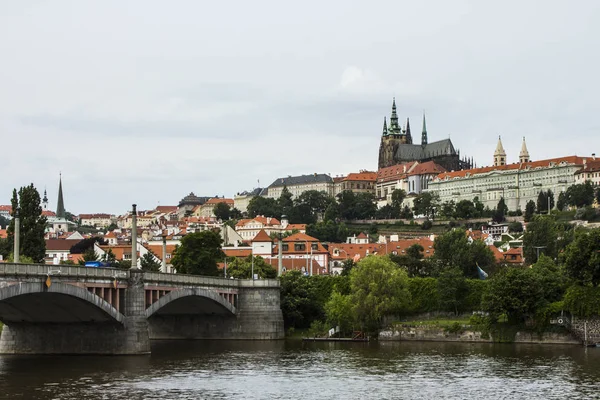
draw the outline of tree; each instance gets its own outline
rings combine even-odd
[[[232,207],[230,211],[230,215],[229,216],[230,220],[238,220],[242,218],[243,218],[242,212],[238,209],[236,207]]]
[[[536,206],[534,201],[533,200],[529,200],[526,205],[524,217],[524,221],[527,222],[531,221],[532,218],[535,213],[536,209]]]
[[[477,211],[475,205],[472,201],[466,200],[462,200],[456,203],[455,210],[457,220],[458,219],[469,219],[477,217]]]
[[[525,318],[534,316],[536,312],[548,304],[538,273],[528,268],[505,268],[493,277],[489,283],[486,291],[483,296],[482,303],[483,309],[488,312],[492,320],[496,321],[500,315],[506,314],[509,323],[517,325],[524,322]]]
[[[438,291],[440,298],[441,308],[447,311],[451,311],[458,315],[462,310],[462,305],[467,294],[468,290],[466,279],[461,269],[454,267],[445,270],[441,273],[438,279]]]
[[[480,201],[478,196],[476,196],[475,198],[474,196],[473,202],[475,209],[475,213],[474,217],[478,218],[479,217],[483,217],[484,215],[484,208],[485,210],[484,204]]]
[[[493,265],[495,261],[493,253],[483,241],[479,240],[475,240],[470,244],[465,231],[460,229],[455,229],[437,237],[434,242],[434,247],[435,251],[434,258],[440,262],[443,267],[448,268],[456,267],[461,269],[465,277],[470,278],[478,278],[478,266],[484,269]]]
[[[101,261],[106,263],[110,266],[114,266],[114,265],[118,264],[116,257],[113,251],[109,248],[101,257]]]
[[[286,329],[295,328],[308,328],[313,320],[322,317],[323,312],[314,295],[314,290],[311,284],[313,278],[303,276],[300,271],[288,271],[280,277],[280,296],[281,308],[284,320],[284,325]]]
[[[90,262],[97,261],[99,260],[99,256],[95,251],[93,247],[89,248],[84,252],[82,257],[79,261],[79,265],[85,265],[86,262]]]
[[[371,219],[376,215],[377,207],[375,201],[375,194],[367,192],[363,192],[355,195],[355,209],[354,213],[357,219]]]
[[[441,206],[438,215],[444,218],[449,219],[453,218],[455,216],[456,212],[455,208],[455,204],[453,200],[449,201],[447,201],[441,204]]]
[[[276,199],[259,196],[255,196],[249,201],[247,209],[247,213],[250,218],[254,218],[258,215],[262,215],[266,216],[277,217],[281,216],[281,210],[277,203]]]
[[[407,192],[402,189],[396,189],[392,191],[392,193],[391,198],[392,202],[391,206],[395,209],[399,211],[396,212],[400,213],[401,208],[404,201],[407,195],[406,193]]]
[[[596,228],[588,231],[582,230],[578,230],[575,234],[575,239],[565,248],[564,253],[560,256],[563,262],[566,275],[575,282],[580,285],[587,285],[598,286],[600,283],[600,229]]]
[[[217,264],[225,256],[221,249],[222,243],[221,237],[218,232],[210,231],[202,231],[185,235],[181,240],[181,245],[176,248],[174,255],[172,259],[172,264],[178,273],[199,275],[214,276],[220,275]]]
[[[3,216],[0,216],[0,229],[6,229],[10,223],[10,220],[7,218]]]
[[[565,192],[560,192],[558,196],[557,204],[557,208],[559,211],[563,211],[567,205],[567,198],[566,200]]]
[[[547,255],[553,259],[557,257],[557,240],[558,236],[556,226],[553,218],[550,216],[537,215],[529,222],[523,238],[524,255],[525,259],[528,263],[533,263],[537,262],[538,253]]]
[[[227,275],[239,279],[252,279],[252,270],[256,276],[257,275],[259,279],[273,279],[277,277],[277,270],[269,264],[267,264],[263,258],[259,256],[254,257],[250,255],[244,259],[235,258],[228,263],[227,268]],[[252,259],[254,258],[254,267],[252,267]]]
[[[414,244],[407,248],[406,253],[407,256],[417,260],[421,260],[423,258],[423,254],[424,250],[423,246],[417,243]]]
[[[518,233],[524,232],[523,231],[523,226],[521,222],[517,221],[513,221],[508,224],[508,228],[509,232]]]
[[[339,327],[341,333],[348,333],[353,330],[354,322],[355,321],[352,309],[351,296],[341,294],[339,291],[335,290],[332,294],[329,300],[325,305],[325,311],[328,323],[333,326]]]
[[[341,216],[339,206],[337,202],[333,200],[327,207],[324,214],[324,219],[323,217],[324,222],[330,221],[334,222],[338,222],[340,220]]]
[[[503,197],[502,196],[498,203],[494,214],[493,217],[494,222],[499,223],[505,221],[505,216],[508,211],[508,207],[506,205]]]
[[[310,236],[314,237],[324,242],[332,242],[336,243],[345,242],[350,233],[347,227],[344,223],[336,223],[330,220],[326,222],[318,222],[315,224],[311,224],[307,225],[306,233]]]
[[[218,220],[222,221],[226,221],[230,219],[231,208],[227,203],[223,202],[219,202],[214,206],[213,211],[214,214],[217,219]]]
[[[342,219],[347,220],[352,220],[356,219],[355,212],[355,206],[356,200],[354,192],[349,190],[345,190],[337,195],[339,206],[339,212]]]
[[[18,192],[15,188],[13,191],[13,196],[11,201],[13,218],[10,222],[7,231],[8,245],[11,249],[14,245],[14,234],[15,222],[14,217],[18,214],[20,221],[20,255],[30,257],[36,263],[43,263],[45,258],[45,242],[44,235],[46,223],[46,218],[42,214],[41,200],[37,190],[32,183],[30,186],[21,187]]]
[[[151,253],[147,251],[140,259],[141,269],[145,271],[154,272],[160,272],[161,264],[161,263],[157,261],[155,256]]]
[[[546,193],[547,205],[549,208],[548,212],[554,208],[555,204],[555,201],[554,194],[549,188]]]
[[[293,196],[285,184],[278,200],[277,201],[277,205],[280,211],[280,215],[287,215],[291,217],[294,205],[293,200]],[[296,221],[290,220],[294,223]]]
[[[105,230],[107,231],[105,232],[110,232],[116,230],[114,229],[118,229],[118,225],[117,224],[113,222],[114,223],[112,223],[108,226],[107,226]]]
[[[433,194],[430,192],[423,192],[415,197],[413,204],[413,211],[415,215],[420,215],[424,216],[428,218],[433,218],[435,211],[439,206],[439,196],[437,193]]]
[[[351,291],[349,296],[353,314],[362,330],[372,333],[377,332],[380,327],[385,316],[400,313],[407,309],[410,302],[410,293],[408,289],[408,277],[405,271],[396,267],[394,263],[386,257],[376,256],[371,256],[359,261],[357,268],[352,269],[350,276],[350,283]]]
[[[589,180],[584,183],[572,185],[567,189],[565,193],[566,203],[570,206],[574,206],[580,208],[587,206],[592,205],[594,198],[594,188]]]
[[[100,245],[105,245],[108,243],[100,237],[95,237],[87,238],[77,242],[70,248],[70,254],[83,254],[87,250],[91,248],[93,249],[96,242]]]

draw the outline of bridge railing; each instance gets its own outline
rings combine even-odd
[[[0,263],[0,276],[45,276],[49,275],[53,276],[96,279],[111,279],[126,280],[130,278],[129,270],[123,270],[111,268],[98,268],[78,266],[62,265]],[[163,285],[170,285],[168,284],[183,286],[187,285],[196,286],[248,288],[253,287],[279,287],[279,281],[274,279],[262,279],[258,280],[244,279],[228,279],[217,277],[204,276],[180,274],[172,274],[156,272],[144,272],[143,280],[146,282],[157,283]]]
[[[36,264],[26,264],[0,263],[0,276],[45,276],[49,275],[54,276],[85,278],[117,278],[120,280],[129,278],[129,271],[107,268],[94,268],[78,266],[60,265]]]

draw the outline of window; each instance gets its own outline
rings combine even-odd
[[[318,243],[312,243],[311,246],[312,250],[318,250]]]
[[[289,245],[284,243],[282,247],[282,251],[288,251],[289,249]]]
[[[305,251],[306,249],[306,245],[303,243],[295,243],[294,246],[294,250],[297,251]]]

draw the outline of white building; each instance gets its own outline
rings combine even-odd
[[[281,196],[282,191],[285,186],[288,189],[294,198],[300,196],[303,192],[312,190],[321,191],[333,197],[334,191],[334,181],[328,174],[315,174],[309,175],[305,175],[283,178],[278,178],[268,187],[266,197],[277,199]]]
[[[234,196],[234,208],[238,209],[240,212],[245,213],[247,212],[248,204],[254,197],[259,196],[266,193],[266,190],[262,188],[257,188],[250,191],[246,191],[239,193]]]
[[[570,186],[576,183],[576,173],[582,169],[587,161],[584,157],[572,156],[531,162],[524,143],[520,156],[520,163],[507,164],[500,139],[494,157],[494,166],[442,173],[429,182],[428,191],[439,194],[441,202],[451,201],[472,200],[476,197],[486,206],[493,209],[502,197],[510,210],[525,209],[527,203],[531,200],[536,202],[540,191],[553,191],[556,200],[559,193],[564,191]]]

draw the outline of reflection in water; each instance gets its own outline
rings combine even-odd
[[[299,399],[332,398],[396,399],[400,398],[423,399],[435,398],[456,399],[504,398],[508,399],[557,398],[583,399],[596,396],[600,387],[600,349],[571,346],[511,345],[448,343],[330,343],[219,341],[162,341],[153,343],[152,356],[66,356],[0,356],[0,397],[31,399],[195,399],[203,398],[230,399]]]

